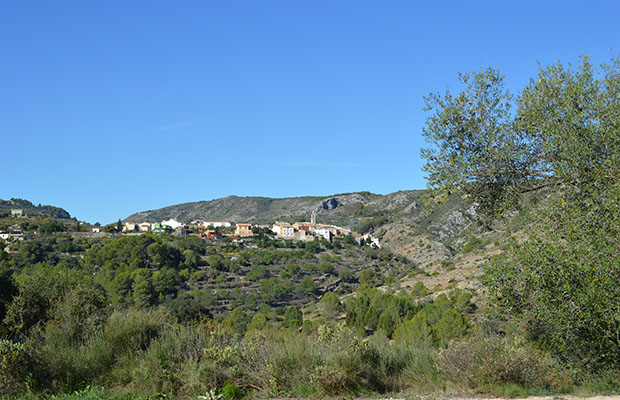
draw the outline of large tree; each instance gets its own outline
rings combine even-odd
[[[565,66],[560,63],[540,68],[537,74],[515,99],[504,88],[504,78],[494,69],[460,76],[465,89],[456,96],[434,94],[427,98],[428,109],[433,111],[424,133],[432,147],[423,151],[430,186],[437,191],[456,191],[470,196],[487,215],[495,216],[520,203],[523,193],[549,186],[549,195],[536,212],[537,221],[529,227],[525,243],[515,243],[503,258],[489,265],[484,276],[490,292],[498,305],[518,318],[532,339],[561,358],[596,368],[615,366],[620,360],[620,294],[617,282],[620,278],[620,137],[620,58],[595,69],[585,56],[577,67]]]
[[[466,194],[479,204],[480,211],[488,215],[497,216],[507,209],[519,205],[523,193],[550,186],[568,186],[585,190],[585,186],[599,187],[605,180],[613,179],[620,160],[619,108],[620,100],[620,59],[595,69],[585,56],[577,68],[565,67],[561,63],[539,68],[538,76],[531,81],[516,98],[505,89],[505,77],[492,68],[473,73],[459,75],[464,89],[454,96],[448,89],[444,94],[434,93],[426,97],[426,110],[432,112],[422,132],[430,146],[422,150],[429,186],[437,194],[452,192]]]

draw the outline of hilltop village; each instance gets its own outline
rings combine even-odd
[[[271,234],[278,239],[287,240],[313,241],[322,238],[330,242],[335,238],[345,238],[350,236],[360,245],[368,245],[375,248],[380,248],[379,239],[369,234],[360,234],[348,228],[325,224],[316,224],[316,213],[312,212],[311,222],[298,222],[290,223],[277,221],[269,225],[254,225],[250,223],[235,223],[228,221],[216,221],[194,220],[187,225],[175,219],[164,220],[158,223],[140,222],[125,222],[122,229],[122,233],[134,233],[151,231],[155,233],[169,233],[181,236],[194,236],[212,239],[227,237],[233,240],[237,240],[254,236],[254,231],[258,229]],[[98,232],[98,227],[92,230]]]

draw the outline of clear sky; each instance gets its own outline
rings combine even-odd
[[[423,95],[450,87],[456,88],[457,74],[493,65],[506,74],[510,87],[518,90],[537,72],[537,63],[576,62],[581,54],[591,54],[593,62],[608,61],[612,51],[620,52],[620,2],[616,1],[290,1],[62,1],[18,1],[0,0],[0,147],[2,151],[0,199],[17,197],[62,207],[82,221],[109,223],[135,212],[183,202],[206,200],[231,195],[280,197],[329,194],[358,191],[382,193],[426,187],[418,150],[425,144],[420,133],[424,124]]]

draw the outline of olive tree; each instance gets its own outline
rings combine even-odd
[[[520,320],[531,338],[562,359],[595,368],[614,366],[620,361],[620,293],[617,283],[620,278],[618,250],[620,246],[620,90],[620,58],[613,59],[611,63],[595,67],[584,56],[576,68],[559,63],[539,68],[539,72],[515,98],[504,88],[504,77],[493,68],[461,76],[465,89],[455,97],[448,91],[445,95],[433,94],[427,98],[428,110],[433,111],[423,132],[431,146],[423,151],[430,187],[439,193],[451,191],[467,195],[478,204],[481,211],[492,217],[520,204],[524,193],[550,187],[548,194],[535,211],[537,218],[527,229],[527,240],[523,243],[515,242],[505,255],[488,266],[484,279],[495,302]]]

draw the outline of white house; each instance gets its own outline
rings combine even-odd
[[[332,228],[326,227],[322,227],[320,228],[316,228],[312,230],[318,235],[324,238],[329,241],[331,241],[333,237]]]
[[[272,226],[272,230],[276,235],[284,237],[294,237],[295,229],[293,226],[287,223],[277,222]]]
[[[230,227],[231,225],[232,224],[228,221],[202,221],[202,226],[206,227],[213,226],[214,228],[219,227]]]
[[[165,225],[169,226],[174,229],[184,226],[184,225],[185,224],[181,223],[175,219],[171,219],[160,222],[163,225]]]

